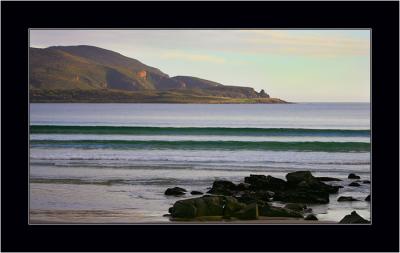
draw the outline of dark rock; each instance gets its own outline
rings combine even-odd
[[[338,186],[332,186],[324,183],[317,179],[316,177],[312,176],[311,172],[307,171],[298,171],[296,172],[288,173],[286,176],[288,182],[289,188],[299,190],[298,188],[302,188],[305,190],[317,191],[331,193],[337,193],[339,188]]]
[[[330,193],[337,193],[339,188],[341,187],[337,186],[332,186],[319,181],[316,179],[310,179],[306,181],[301,181],[297,186],[297,187],[304,188],[308,190],[325,192]]]
[[[249,190],[251,185],[247,183],[239,183],[236,188],[236,190],[240,191],[244,191]]]
[[[371,183],[370,180],[363,180],[362,183],[366,184],[370,184]]]
[[[314,177],[317,179],[322,182],[338,181],[342,181],[341,179],[329,177]]]
[[[263,202],[270,201],[273,196],[274,196],[274,192],[268,191],[261,190],[257,191],[249,191],[241,192],[240,196],[238,196],[238,199],[239,201],[247,204],[254,203],[262,201]]]
[[[367,223],[371,223],[367,220],[366,220],[355,212],[356,211],[352,211],[351,214],[345,216],[339,223],[344,224],[356,224],[363,223],[361,224]]]
[[[165,192],[164,194],[167,195],[173,195],[175,196],[184,195],[186,191],[185,189],[178,187],[174,187],[172,188],[168,188]]]
[[[348,179],[360,179],[360,176],[357,175],[353,173],[351,173],[348,175]]]
[[[258,211],[258,207],[256,203],[254,203],[246,206],[242,209],[235,213],[235,217],[239,219],[246,220],[251,220],[258,219],[259,214]]]
[[[318,220],[318,219],[314,214],[310,214],[308,215],[303,219],[308,220]]]
[[[226,200],[224,208],[224,218],[227,218],[234,217],[237,212],[246,207],[246,204],[242,203],[239,202],[236,198],[232,197],[226,197]]]
[[[295,171],[297,172],[292,172],[287,174],[286,177],[288,183],[294,185],[292,184],[296,185],[303,181],[306,181],[315,179],[312,175],[310,171]]]
[[[202,196],[204,197],[190,199],[180,200],[174,203],[173,207],[169,209],[170,212],[173,218],[194,218],[200,216],[223,216],[223,208],[225,200],[224,197],[218,196]]]
[[[299,212],[292,210],[284,208],[266,205],[259,208],[259,214],[260,216],[273,217],[286,217],[303,218],[303,215]]]
[[[299,189],[297,190],[293,190],[281,192],[276,192],[274,198],[275,201],[289,202],[294,203],[305,203],[309,204],[316,203],[324,204],[329,203],[329,193],[324,191],[309,190],[303,189]]]
[[[303,212],[307,207],[305,204],[297,203],[289,203],[285,205],[284,208],[292,210],[299,212]]]
[[[224,207],[226,200],[226,198],[222,196],[206,196],[201,198],[195,199],[195,205],[197,209],[196,217],[197,216],[223,216],[224,212]]]
[[[191,191],[191,195],[202,195],[203,193],[204,192],[196,191]]]
[[[250,189],[255,190],[269,190],[273,191],[277,190],[281,190],[285,189],[287,184],[286,181],[281,179],[270,176],[260,175],[255,175],[251,174],[249,177],[245,177],[244,182],[250,184]]]
[[[172,217],[181,218],[195,218],[197,214],[197,209],[195,205],[194,200],[182,200],[174,203],[173,207],[169,209]]]
[[[229,181],[221,180],[216,180],[215,182],[214,180],[212,187],[208,192],[208,193],[217,194],[223,195],[230,196],[234,195],[235,191],[237,191],[237,186],[233,183]]]
[[[250,185],[255,184],[256,184],[260,181],[264,181],[266,180],[266,176],[264,175],[249,174],[251,175],[249,177],[245,177],[244,182],[250,184]]]
[[[340,196],[337,200],[338,202],[347,201],[358,201],[358,200],[350,196]]]
[[[365,201],[370,201],[371,197],[369,194],[365,199]]]
[[[348,185],[354,187],[359,187],[360,185],[360,184],[356,182],[353,182]]]

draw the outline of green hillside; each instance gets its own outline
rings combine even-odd
[[[285,102],[278,99],[270,99],[268,94],[263,91],[259,93],[249,87],[227,86],[211,81],[195,77],[185,76],[170,77],[158,69],[144,64],[139,61],[109,50],[91,46],[59,46],[42,49],[34,48],[29,49],[30,102],[120,102],[189,103],[281,103]]]

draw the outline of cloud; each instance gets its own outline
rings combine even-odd
[[[369,55],[370,51],[370,44],[369,39],[347,37],[343,35],[338,35],[336,31],[331,31],[327,30],[315,32],[316,31],[305,31],[293,30],[289,31],[275,30],[252,30],[250,31],[244,31],[247,36],[243,36],[243,43],[247,43],[252,46],[252,49],[256,51],[261,52],[284,54],[297,54],[309,56],[327,56],[331,57],[338,56],[354,56]]]
[[[253,55],[264,54],[270,54],[290,56],[295,55],[314,57],[364,56],[369,55],[370,49],[369,30],[351,30],[171,30],[164,29],[160,30],[31,30],[31,44],[39,46],[78,44],[91,44],[105,47],[112,50],[131,52],[135,54],[141,51],[151,52],[157,50],[165,52],[164,58],[175,59],[182,59],[188,61],[198,61],[218,63],[224,63],[224,59],[216,55],[221,52],[232,54],[249,54]],[[205,53],[201,55],[198,50]]]
[[[168,59],[180,60],[198,62],[202,62],[219,63],[217,64],[225,63],[225,59],[223,58],[212,55],[202,54],[191,53],[180,51],[168,51],[161,54],[161,58]]]

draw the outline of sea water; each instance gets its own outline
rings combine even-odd
[[[223,104],[219,105],[203,104],[30,104],[30,219],[52,222],[145,222],[163,222],[168,220],[164,215],[176,200],[191,197],[190,193],[178,198],[163,195],[166,188],[177,186],[190,190],[206,192],[215,179],[224,179],[239,183],[250,174],[261,174],[270,175],[284,179],[287,173],[300,170],[310,170],[316,176],[328,176],[343,179],[332,184],[345,186],[336,194],[332,195],[328,205],[311,205],[319,220],[338,221],[345,215],[355,210],[366,219],[370,219],[370,203],[362,200],[370,193],[370,184],[363,184],[359,187],[349,187],[348,173],[355,173],[370,181],[370,103],[299,103],[295,104]],[[342,195],[355,197],[361,200],[356,202],[336,202],[337,198]]]

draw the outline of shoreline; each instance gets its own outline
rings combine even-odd
[[[92,104],[210,104],[214,105],[223,104],[297,104],[297,102],[289,102],[285,101],[279,102],[276,101],[272,102],[259,102],[255,101],[243,102],[226,102],[222,101],[210,102],[184,102],[186,101],[178,102],[171,102],[167,101],[163,102],[157,102],[135,101],[102,101],[90,100],[84,101],[86,100],[78,101],[68,100],[64,101],[54,100],[37,100],[35,101],[30,101],[31,104],[53,104],[51,103],[58,104],[87,104],[85,103]]]

